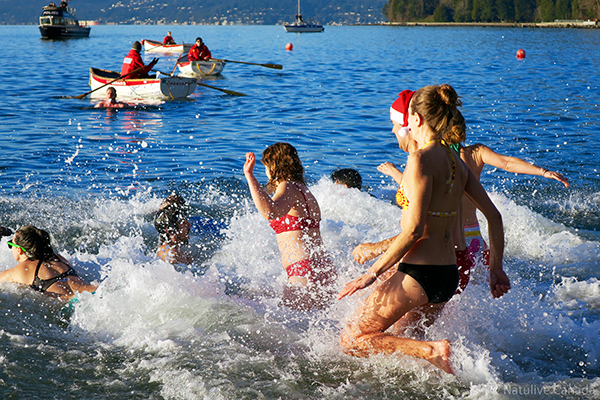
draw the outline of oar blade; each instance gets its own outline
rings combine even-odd
[[[216,90],[223,92],[230,95],[239,96],[246,96],[246,94],[230,90],[220,88],[202,83],[203,82],[198,81],[198,85],[202,86]]]
[[[266,64],[260,64],[263,66],[268,68],[277,69],[281,70],[283,67],[282,65],[276,64],[264,63]]]

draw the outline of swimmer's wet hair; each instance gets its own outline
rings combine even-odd
[[[183,219],[187,219],[187,206],[184,199],[178,194],[174,193],[166,198],[161,205],[161,206],[155,217],[154,222],[155,228],[159,235],[159,240],[161,244],[169,241],[171,235],[176,234],[179,228],[179,222]]]
[[[14,243],[26,250],[25,254],[29,260],[39,260],[46,261],[52,259],[55,254],[52,248],[50,236],[48,232],[30,225],[25,225],[18,229],[15,234]]]
[[[304,169],[300,160],[296,149],[289,143],[279,142],[268,147],[263,151],[261,161],[267,168],[271,177],[266,186],[267,191],[271,193],[274,192],[278,184],[285,181],[297,182],[305,184],[304,175]]]

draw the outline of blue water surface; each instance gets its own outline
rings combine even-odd
[[[3,287],[0,292],[3,321],[0,327],[0,392],[4,398],[129,398],[236,398],[538,398],[533,391],[550,388],[548,398],[600,398],[599,334],[600,283],[596,280],[600,265],[600,141],[600,30],[473,27],[327,26],[323,34],[288,34],[281,26],[93,26],[90,38],[62,41],[42,40],[36,26],[1,26],[0,88],[4,99],[0,108],[0,224],[14,229],[28,223],[50,230],[56,247],[101,284],[100,295],[83,299],[69,312],[53,310],[45,301]],[[358,274],[350,254],[354,244],[374,239],[390,217],[395,184],[375,169],[387,160],[402,168],[406,160],[390,130],[389,107],[400,91],[440,83],[450,83],[461,96],[468,129],[467,143],[482,142],[503,154],[515,156],[568,176],[570,187],[536,176],[518,175],[487,167],[481,180],[504,216],[507,241],[505,264],[513,282],[512,295],[495,302],[474,286],[470,303],[460,302],[432,335],[454,335],[465,372],[459,379],[444,377],[411,359],[353,360],[340,353],[336,338],[352,307],[337,309],[328,314],[290,315],[269,302],[282,278],[275,241],[252,206],[242,171],[246,151],[260,152],[273,142],[286,141],[297,147],[308,179],[330,221],[324,225],[324,236],[344,280]],[[178,43],[201,36],[216,58],[283,65],[283,70],[229,62],[221,76],[203,80],[209,85],[246,94],[234,97],[200,85],[188,99],[145,104],[124,110],[94,109],[95,100],[68,98],[88,92],[89,67],[118,70],[134,40],[162,38],[169,29]],[[175,189],[192,205],[192,215],[216,220],[228,232],[195,238],[201,250],[202,267],[189,273],[157,263],[150,250],[157,244],[151,220],[161,198]],[[331,171],[347,167],[361,171],[364,189],[375,197],[338,204],[325,200]],[[156,70],[171,72],[177,60],[175,55],[161,55]],[[15,265],[7,250],[0,258],[3,269]],[[202,282],[204,271],[214,271],[214,283]],[[232,287],[245,288],[237,296],[229,296]],[[518,48],[526,50],[526,59],[516,59]],[[257,168],[258,179],[267,181],[261,168]],[[157,55],[143,55],[146,63]]]

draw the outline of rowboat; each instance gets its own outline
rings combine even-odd
[[[144,47],[145,52],[152,53],[187,53],[191,49],[193,45],[192,43],[188,44],[183,43],[181,44],[163,44],[162,42],[144,39],[141,42]]]
[[[43,7],[42,15],[39,18],[39,30],[43,39],[55,39],[78,38],[89,37],[91,27],[83,25],[75,18],[75,10],[68,7],[67,3],[63,2],[60,7],[53,5]]]
[[[300,0],[298,0],[298,11],[295,17],[295,22],[288,24],[284,24],[284,29],[285,27],[286,32],[295,32],[299,33],[306,32],[306,33],[311,32],[323,32],[325,28],[321,25],[316,23],[305,21],[303,19],[300,10]]]
[[[109,84],[116,89],[118,99],[181,99],[190,95],[195,91],[197,84],[197,79],[195,78],[176,76],[161,76],[160,74],[153,78],[131,79],[124,79],[115,81]],[[96,89],[120,77],[119,72],[94,68],[90,68],[90,77],[89,84],[92,90]],[[104,90],[97,90],[89,95],[93,98],[104,98],[106,94]]]
[[[213,75],[217,75],[221,73],[224,68],[226,63],[223,61],[210,60],[206,61],[200,61],[182,62],[178,63],[178,67],[182,75],[183,76],[194,77],[198,78],[204,76]]]

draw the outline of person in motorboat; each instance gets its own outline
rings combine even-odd
[[[171,31],[168,31],[166,36],[164,37],[163,41],[163,45],[172,44],[177,44],[171,35]]]
[[[97,289],[97,285],[85,283],[65,258],[55,253],[51,245],[50,235],[46,231],[27,224],[18,229],[15,233],[13,239],[7,242],[9,248],[18,264],[14,267],[0,273],[0,281],[29,285],[34,290],[56,297],[62,300],[70,300],[79,292],[87,291],[92,293]]]
[[[155,58],[146,66],[143,61],[140,52],[142,47],[140,41],[135,41],[132,46],[132,48],[124,59],[121,71],[121,76],[127,75],[126,79],[148,78],[150,76],[148,74],[156,64],[158,62],[158,58]],[[132,72],[138,68],[142,68],[140,71],[133,73]]]
[[[130,107],[130,105],[126,103],[116,100],[117,93],[114,87],[110,86],[106,91],[106,100],[103,101],[95,105],[95,108],[123,108]]]
[[[486,217],[490,234],[490,287],[493,297],[502,297],[510,288],[510,282],[502,268],[504,243],[502,217],[475,176],[442,139],[449,130],[458,133],[465,130],[465,122],[458,108],[462,104],[451,85],[439,85],[422,88],[411,96],[407,113],[409,130],[404,131],[392,114],[393,132],[402,148],[406,134],[417,146],[409,152],[401,193],[407,207],[401,216],[401,233],[385,241],[384,253],[355,254],[355,260],[362,263],[381,255],[365,274],[346,284],[339,294],[338,299],[348,296],[377,282],[376,286],[350,320],[340,336],[341,347],[348,355],[363,356],[380,353],[390,354],[398,352],[424,359],[448,373],[453,373],[450,362],[451,348],[448,340],[425,341],[394,335],[386,330],[418,307],[444,304],[454,295],[459,283],[459,275],[452,236],[463,194],[467,193]]]
[[[275,143],[263,151],[261,162],[264,164],[268,181],[266,189],[261,186],[254,175],[256,160],[255,154],[251,152],[246,153],[246,161],[243,168],[253,201],[259,212],[269,223],[275,233],[281,256],[281,262],[288,275],[288,281],[283,292],[283,304],[293,309],[306,310],[313,308],[323,308],[327,306],[334,295],[333,286],[337,276],[336,270],[324,246],[320,231],[321,211],[316,199],[307,187],[304,178],[304,170],[295,148],[290,143]]]
[[[174,193],[163,200],[154,219],[154,224],[159,236],[159,245],[157,251],[157,257],[172,264],[183,264],[188,265],[192,263],[192,257],[188,247],[191,224],[187,215],[187,206],[184,199],[178,194]]]
[[[197,37],[195,43],[189,51],[188,54],[188,61],[208,61],[211,57],[211,53],[207,46],[203,42],[202,38]]]

